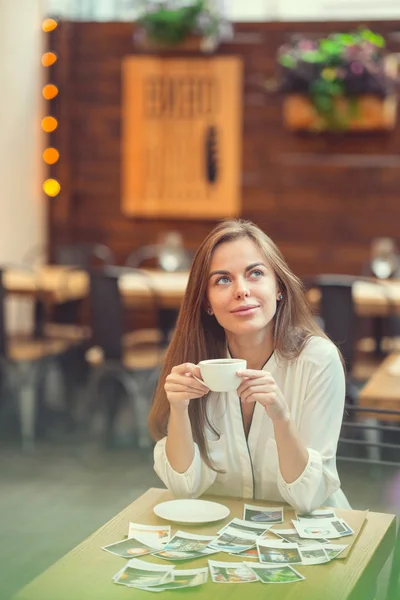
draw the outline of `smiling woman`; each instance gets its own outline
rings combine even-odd
[[[239,220],[222,221],[205,239],[194,258],[184,299],[150,414],[150,429],[157,442],[155,449],[155,470],[170,490],[178,497],[196,497],[205,492],[249,498],[286,501],[297,509],[307,513],[322,504],[345,507],[349,505],[341,490],[336,468],[336,448],[343,414],[345,393],[344,374],[339,351],[315,323],[306,303],[301,282],[291,271],[274,242],[254,224]],[[199,361],[226,357],[247,360],[247,368],[237,371],[239,382],[237,390],[217,393],[206,386],[201,378]]]

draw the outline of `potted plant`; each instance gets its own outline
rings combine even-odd
[[[385,39],[365,28],[353,33],[338,33],[318,40],[297,36],[279,48],[277,57],[279,69],[279,88],[285,94],[283,110],[284,120],[287,127],[293,130],[335,131],[356,130],[389,129],[395,125],[396,117],[396,101],[395,84],[397,72],[397,61],[385,53]]]
[[[220,40],[230,37],[232,33],[231,26],[218,7],[216,0],[142,0],[138,18],[139,30],[135,40],[142,48],[152,50],[182,50],[213,51],[217,46]]]

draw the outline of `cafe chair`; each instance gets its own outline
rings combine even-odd
[[[349,461],[393,466],[400,467],[400,410],[392,410],[380,408],[358,406],[346,404],[337,455],[338,459]]]
[[[24,449],[33,449],[35,440],[36,430],[38,423],[38,409],[45,399],[40,396],[40,390],[46,388],[44,384],[51,371],[56,371],[61,382],[65,381],[60,365],[60,360],[74,344],[57,336],[36,338],[31,332],[7,335],[6,312],[6,288],[4,284],[5,270],[1,267],[0,272],[0,370],[2,382],[7,391],[7,397],[4,401],[15,400],[19,411],[22,445]],[[63,393],[63,388],[59,391]]]
[[[189,270],[193,256],[191,252],[184,247],[182,237],[180,233],[175,231],[164,233],[160,238],[159,243],[149,245],[145,245],[131,252],[128,256],[125,262],[126,266],[134,268],[142,267],[147,264],[167,272],[176,272]],[[175,309],[163,308],[158,308],[157,315],[157,321],[159,329],[163,332],[163,344],[165,347],[168,343],[175,325],[179,311]]]
[[[395,242],[392,238],[383,237],[373,238],[371,242],[369,259],[364,262],[362,269],[362,275],[382,281],[393,279],[400,279],[400,257]],[[395,348],[396,344],[400,342],[400,316],[394,311],[386,317],[377,316],[373,317],[366,322],[366,325],[372,334],[372,339],[375,345],[374,352],[379,356],[383,356]],[[388,297],[389,303],[390,309],[390,297]]]
[[[146,336],[136,332],[136,336],[129,334],[124,336],[124,307],[119,285],[119,278],[136,272],[146,279],[140,271],[123,267],[108,267],[90,272],[90,290],[91,318],[93,337],[93,345],[85,355],[92,369],[89,385],[86,417],[90,418],[98,408],[105,409],[107,418],[107,440],[111,445],[118,442],[114,429],[114,423],[123,401],[130,403],[134,418],[134,438],[139,448],[149,448],[152,444],[147,425],[148,412],[158,380],[160,363],[163,355],[163,351],[160,344],[160,338],[146,341]]]
[[[107,266],[115,264],[115,258],[109,247],[103,244],[97,243],[84,242],[56,246],[55,251],[54,260],[55,264],[79,267],[86,269],[94,268],[96,266]]]
[[[340,349],[345,363],[346,371],[346,407],[343,427],[346,432],[346,439],[355,439],[355,445],[360,444],[366,448],[368,457],[372,460],[376,455],[377,428],[381,427],[376,419],[371,420],[370,415],[360,423],[355,422],[357,413],[362,417],[362,409],[357,406],[360,390],[365,384],[368,378],[362,379],[353,375],[356,373],[366,371],[362,365],[357,365],[356,342],[358,338],[359,324],[355,311],[353,299],[353,284],[363,278],[346,275],[337,275],[325,274],[307,280],[306,284],[308,288],[317,288],[321,294],[319,315],[322,327],[327,335]]]
[[[351,404],[356,404],[359,388],[363,382],[358,382],[352,375],[354,365],[357,328],[358,321],[354,306],[352,292],[353,285],[356,280],[353,276],[324,274],[303,280],[307,289],[317,288],[320,293],[320,307],[318,313],[318,322],[327,335],[339,348],[342,354],[346,369],[346,393],[348,400]]]

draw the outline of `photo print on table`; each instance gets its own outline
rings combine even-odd
[[[237,530],[228,528],[225,531],[209,544],[209,548],[212,548],[220,552],[235,553],[243,552],[245,550],[255,547],[256,543],[256,538],[254,535]]]
[[[259,560],[259,556],[257,547],[256,547],[237,553],[233,552],[228,554],[235,556],[239,559],[254,559]]]
[[[329,557],[325,551],[324,547],[319,545],[310,546],[306,547],[299,547],[299,551],[302,561],[302,565],[314,565],[326,563],[330,561]]]
[[[346,545],[332,544],[330,545],[326,545],[325,544],[324,549],[330,560],[334,560],[338,556],[349,546]]]
[[[142,556],[155,552],[158,549],[153,548],[134,538],[130,538],[132,539],[127,539],[104,546],[102,549],[108,552],[115,554],[124,558],[130,558]]]
[[[164,546],[163,551],[168,551],[170,550],[182,552],[202,552],[210,543],[216,539],[216,536],[207,536],[189,533],[178,530],[166,545]]]
[[[306,578],[289,565],[277,566],[261,564],[249,563],[248,568],[254,572],[262,583],[274,583],[278,584],[285,583],[291,583],[307,579]]]
[[[138,586],[145,587],[157,585],[171,581],[173,577],[172,572],[174,568],[173,566],[161,565],[146,562],[136,559],[132,559],[127,564],[124,569],[119,571],[114,578],[115,583],[130,586]]]
[[[301,538],[295,529],[271,529],[269,533],[273,533],[285,542],[298,544],[300,546],[306,546],[310,545],[310,540],[305,538]],[[326,544],[330,542],[325,538],[316,538],[312,539],[313,543]]]
[[[234,518],[234,519],[220,530],[219,529],[218,534],[222,534],[226,529],[231,528],[235,529],[252,534],[256,536],[263,536],[269,531],[272,526],[272,524],[255,523],[238,518]]]
[[[131,522],[130,521],[128,533],[128,538],[134,537],[144,541],[150,545],[154,543],[158,546],[159,544],[163,544],[169,541],[171,536],[171,526],[160,526],[144,525]]]
[[[264,507],[246,504],[244,504],[243,519],[244,520],[257,523],[283,523],[283,507]]]
[[[296,519],[300,521],[304,520],[315,519],[337,519],[336,515],[333,509],[319,509],[309,513],[296,513]]]
[[[243,563],[233,563],[235,562],[228,563],[209,560],[209,567],[212,580],[215,583],[225,583],[229,584],[242,583],[249,583],[258,581],[257,575],[253,572]]]
[[[173,561],[185,561],[212,555],[217,553],[220,551],[215,549],[209,548],[205,548],[204,550],[196,552],[186,552],[171,550],[164,550],[153,553],[153,556],[157,557],[164,560]]]
[[[165,583],[155,586],[142,587],[143,590],[160,592],[172,589],[178,589],[201,586],[208,581],[208,567],[198,569],[176,570],[172,571],[173,580],[168,583]]]
[[[317,519],[317,520],[300,521],[292,520],[294,526],[300,537],[307,539],[313,539],[320,538],[333,539],[341,537],[341,536],[336,528],[330,520]]]
[[[257,546],[260,562],[274,564],[302,564],[302,559],[300,554],[298,545],[286,543],[282,544],[277,544],[273,541],[257,540]]]

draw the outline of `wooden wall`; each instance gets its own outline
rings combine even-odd
[[[275,74],[275,55],[278,47],[291,33],[306,32],[317,34],[354,29],[355,23],[271,23],[237,24],[234,42],[222,46],[219,52],[243,56],[245,68],[242,181],[243,203],[242,217],[256,222],[278,243],[292,268],[299,276],[320,272],[359,272],[372,236],[392,235],[400,243],[400,124],[394,132],[383,134],[312,136],[289,133],[283,128],[281,116],[281,99],[278,93],[265,89],[273,86]],[[160,232],[176,228],[182,231],[187,246],[194,250],[213,225],[213,221],[131,219],[124,216],[120,208],[121,58],[135,52],[132,36],[134,27],[128,23],[98,23],[64,22],[52,34],[49,45],[60,56],[51,73],[51,79],[59,85],[60,95],[52,103],[52,112],[59,120],[59,127],[50,140],[60,148],[61,160],[50,172],[61,179],[62,189],[60,196],[49,201],[48,226],[51,251],[61,241],[98,241],[109,245],[121,264],[132,249],[147,243],[153,243]],[[384,34],[391,50],[400,52],[400,24],[393,22],[370,23],[371,28]]]

